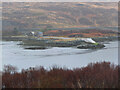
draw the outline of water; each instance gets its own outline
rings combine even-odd
[[[43,66],[48,69],[50,67],[56,65],[62,67],[66,67],[70,69],[81,67],[83,67],[87,65],[92,62],[94,63],[95,62],[108,61],[115,64],[118,64],[118,42],[110,42],[109,44],[105,44],[106,47],[104,49],[96,50],[83,49],[71,48],[72,47],[66,48],[61,48],[55,47],[50,49],[42,50],[25,50],[22,46],[18,45],[16,45],[20,43],[21,42],[16,42],[10,41],[12,42],[7,42],[3,41],[0,45],[2,45],[2,66],[10,64],[10,65],[17,66],[19,70],[24,69],[31,67],[39,66]]]

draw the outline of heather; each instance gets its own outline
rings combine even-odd
[[[91,63],[89,64],[85,67],[72,69],[72,70],[65,68],[58,67],[56,66],[52,67],[48,70],[41,66],[39,67],[37,67],[26,69],[21,70],[21,72],[18,72],[16,67],[9,65],[4,66],[4,68],[2,78],[2,87],[5,88],[118,88],[118,73],[119,67],[116,65],[112,64],[109,62],[97,62],[95,63]]]

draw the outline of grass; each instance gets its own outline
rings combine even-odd
[[[98,45],[98,43],[94,43],[94,45]]]

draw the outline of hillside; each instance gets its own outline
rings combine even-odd
[[[3,16],[3,30],[13,30],[14,28],[18,28],[19,30],[35,28],[42,28],[40,29],[47,28],[69,28],[88,27],[107,27],[111,26],[112,27],[117,26],[118,21],[116,20],[118,19],[117,16],[118,12],[117,7],[117,3],[32,3],[16,3],[18,2],[6,3],[4,1],[3,6],[2,12]]]

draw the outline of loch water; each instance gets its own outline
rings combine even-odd
[[[58,47],[54,47],[49,49],[41,50],[30,50],[24,49],[21,45],[17,45],[21,42],[7,41],[2,41],[1,43],[0,41],[0,46],[2,46],[2,53],[1,51],[2,59],[2,68],[5,65],[12,65],[18,67],[19,70],[24,69],[26,69],[30,67],[40,66],[44,66],[47,70],[48,69],[53,66],[56,65],[60,67],[65,67],[70,69],[83,67],[89,64],[89,63],[93,63],[97,62],[106,61],[113,63],[117,65],[118,63],[118,41],[110,42],[105,44],[105,48],[97,50],[83,49],[79,49],[71,47],[65,48],[67,47],[62,48]]]

